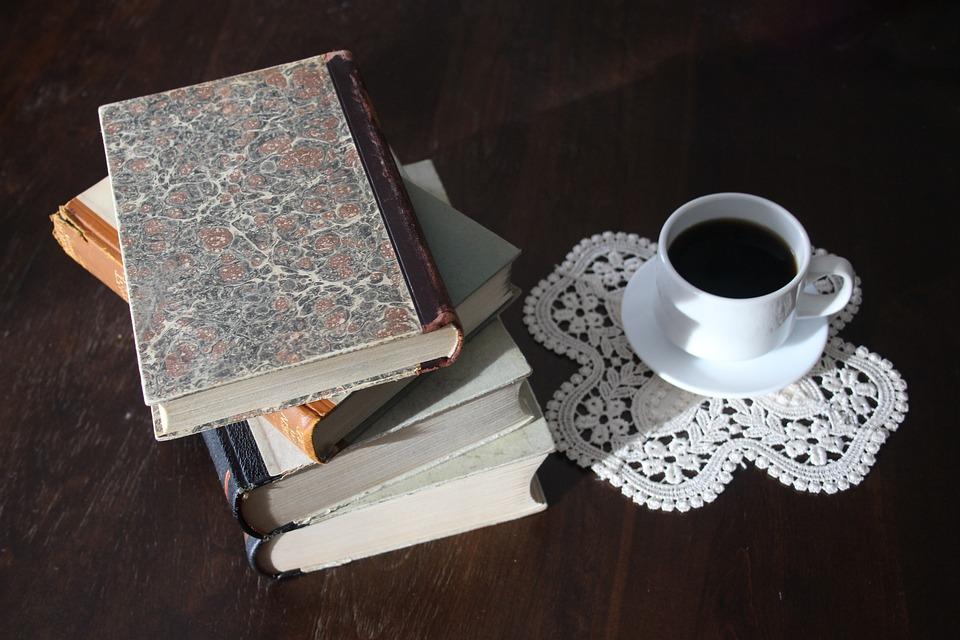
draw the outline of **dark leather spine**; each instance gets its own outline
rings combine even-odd
[[[246,422],[239,422],[221,428],[205,431],[202,435],[216,470],[230,510],[244,532],[252,537],[263,538],[268,532],[259,531],[247,521],[243,514],[242,507],[244,494],[272,481],[260,456],[259,450]]]
[[[280,579],[297,576],[303,573],[300,569],[296,569],[284,572],[276,573],[269,572],[258,563],[258,556],[263,545],[268,540],[256,538],[251,536],[245,536],[245,545],[247,561],[252,569],[258,573],[265,576],[276,579]]]
[[[383,135],[376,115],[351,53],[346,51],[338,51],[325,55],[327,67],[335,87],[366,173],[370,182],[406,280],[411,291],[421,325],[426,333],[450,324],[460,327],[459,320],[450,300],[403,183],[401,175]],[[421,365],[422,371],[437,367],[453,361],[459,352],[459,347],[452,357]]]

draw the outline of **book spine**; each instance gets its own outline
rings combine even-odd
[[[314,445],[314,431],[323,419],[336,405],[328,400],[322,400],[292,407],[276,412],[263,415],[266,420],[312,459],[316,462],[322,462],[323,458],[319,455]]]
[[[265,576],[275,579],[282,579],[297,576],[303,573],[301,570],[297,569],[279,573],[268,572],[258,561],[258,555],[261,548],[267,541],[267,539],[244,535],[246,555],[248,563],[253,570],[259,574]]]
[[[203,432],[202,436],[219,478],[223,491],[231,512],[245,534],[253,538],[262,538],[268,533],[258,530],[247,521],[242,510],[244,495],[248,492],[274,480],[268,474],[255,440],[245,421]]]
[[[380,128],[379,121],[351,53],[343,51],[326,54],[325,60],[366,173],[370,182],[413,299],[424,333],[452,324],[460,328],[459,319],[448,296],[408,195],[404,187],[401,175]],[[459,354],[459,347],[452,356],[421,364],[421,371],[427,371],[451,363]],[[463,333],[461,328],[459,346],[462,347]]]
[[[238,478],[240,474],[227,447],[223,432],[225,428],[205,431],[201,434],[217,473],[225,497],[232,513],[236,519],[240,521],[239,506],[243,496],[239,485]]]
[[[106,285],[123,299],[128,300],[121,259],[113,255],[108,245],[89,230],[71,211],[68,207],[60,207],[59,211],[50,217],[53,223],[53,235],[68,256]]]

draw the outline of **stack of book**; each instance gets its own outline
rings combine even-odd
[[[302,573],[538,512],[546,506],[535,472],[554,445],[527,380],[531,369],[497,316],[519,294],[510,277],[518,249],[451,207],[430,162],[398,167],[383,137],[351,55],[336,53],[108,105],[99,110],[110,176],[67,202],[53,217],[54,235],[67,254],[129,302],[145,401],[152,410],[154,435],[159,441],[202,433],[230,506],[245,535],[248,560],[256,570],[275,577]]]

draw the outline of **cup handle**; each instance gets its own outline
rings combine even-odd
[[[826,316],[836,313],[843,309],[850,300],[854,285],[854,272],[851,263],[842,257],[828,255],[826,256],[815,256],[811,260],[806,279],[808,283],[813,282],[822,277],[834,275],[842,278],[843,284],[839,289],[829,294],[824,294],[801,292],[797,302],[797,318]]]

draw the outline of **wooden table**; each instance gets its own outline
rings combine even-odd
[[[956,474],[960,454],[957,405],[958,149],[960,90],[959,11],[937,2],[841,3],[534,2],[448,3],[384,2],[52,2],[6,2],[0,13],[0,186],[0,465],[0,603],[5,637],[42,638],[619,638],[942,638],[959,631]],[[864,305],[843,336],[890,359],[909,384],[910,411],[861,485],[832,496],[796,492],[751,467],[743,470],[713,504],[684,514],[649,511],[557,453],[540,472],[551,507],[542,514],[283,582],[259,578],[245,564],[240,533],[229,514],[201,439],[154,442],[140,391],[125,304],[68,259],[51,237],[50,213],[106,174],[96,109],[100,104],[311,56],[340,47],[355,51],[391,144],[404,162],[432,157],[455,205],[524,249],[515,280],[527,292],[582,238],[611,229],[654,237],[666,214],[695,195],[724,190],[750,191],[780,202],[804,220],[815,242],[851,259],[863,281]],[[515,304],[503,318],[535,369],[533,388],[545,403],[574,368],[532,340]]]

